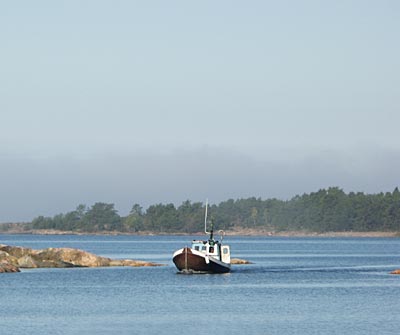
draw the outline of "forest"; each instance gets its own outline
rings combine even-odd
[[[214,221],[216,229],[222,229],[251,228],[274,232],[296,231],[313,232],[337,232],[356,231],[361,232],[384,231],[400,231],[400,193],[397,187],[391,192],[375,194],[355,193],[346,193],[338,187],[331,187],[308,194],[298,195],[289,200],[268,199],[264,200],[253,197],[245,199],[229,200],[209,206],[209,216]],[[145,210],[138,204],[134,204],[128,216],[120,216],[114,204],[110,204],[98,202],[90,207],[81,204],[73,211],[51,217],[40,216],[25,224],[23,229],[51,229],[65,231],[88,232],[165,233],[194,233],[203,231],[205,204],[188,200],[177,206],[170,204],[159,204],[151,205]]]

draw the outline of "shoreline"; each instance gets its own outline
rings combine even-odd
[[[225,236],[246,236],[250,237],[254,236],[267,237],[324,237],[328,238],[337,237],[342,237],[379,238],[393,238],[400,237],[400,232],[386,232],[382,231],[362,232],[351,231],[343,232],[324,232],[292,231],[278,231],[280,232],[244,228],[239,229],[225,231]],[[204,232],[190,233],[185,233],[173,232],[169,233],[151,232],[120,232],[116,231],[98,232],[83,232],[71,231],[51,230],[48,229],[44,230],[18,230],[0,231],[0,235],[78,235],[111,236],[164,236],[168,235],[185,236],[203,236]],[[215,235],[219,235],[217,231]]]

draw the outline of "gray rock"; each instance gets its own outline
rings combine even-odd
[[[26,255],[19,258],[18,259],[18,263],[19,267],[24,268],[37,268],[39,267],[35,261],[33,260],[31,256],[27,255]]]

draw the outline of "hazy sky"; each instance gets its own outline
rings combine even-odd
[[[180,203],[185,200],[203,201],[208,197],[212,203],[249,196],[286,198],[335,185],[347,191],[387,192],[400,185],[400,0],[277,1],[132,1],[128,0],[92,1],[0,1],[0,222],[30,220],[39,215],[52,215],[73,210],[80,203],[91,205],[99,201],[114,203],[120,214],[126,216],[133,204]]]

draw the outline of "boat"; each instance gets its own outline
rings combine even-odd
[[[230,246],[222,243],[224,236],[224,232],[220,229],[221,236],[220,241],[214,239],[214,223],[211,219],[210,232],[207,231],[207,214],[208,202],[206,202],[205,215],[205,234],[209,236],[208,240],[193,240],[190,247],[187,246],[174,252],[173,257],[173,261],[178,270],[182,273],[229,273],[231,268],[230,259]]]

